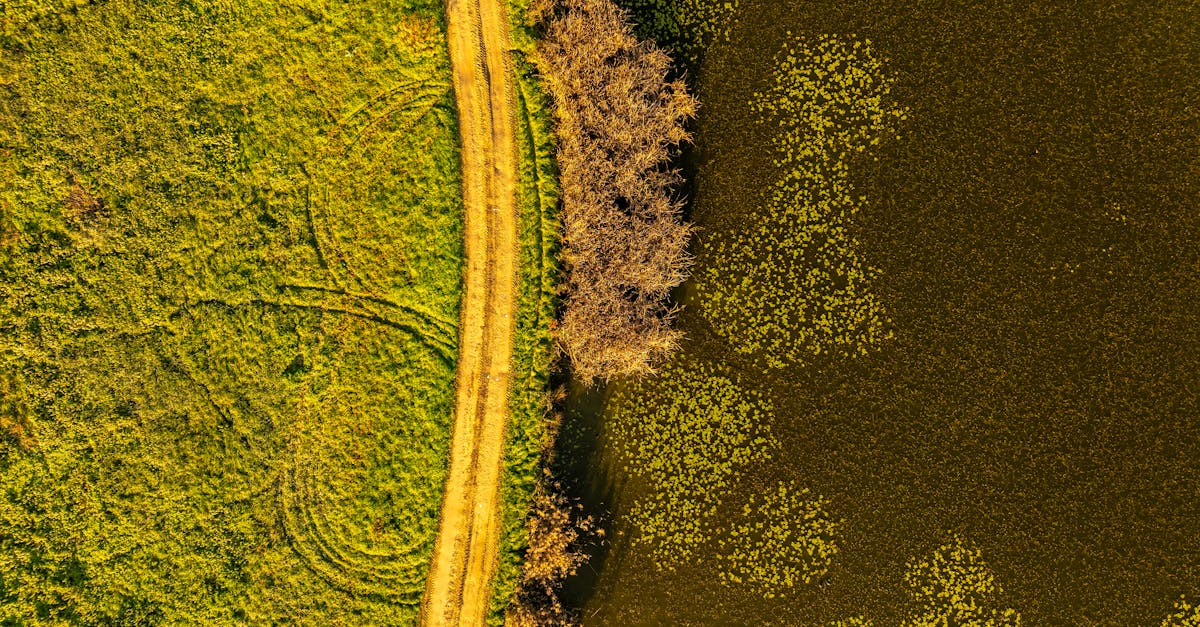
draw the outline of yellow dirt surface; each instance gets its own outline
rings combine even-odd
[[[420,615],[424,625],[483,625],[498,557],[500,487],[506,419],[509,406],[509,386],[516,299],[516,270],[518,243],[516,195],[517,171],[514,123],[515,119],[507,20],[502,0],[447,0],[449,46],[460,124],[466,255],[456,387],[456,401],[449,472],[444,495],[439,531]]]

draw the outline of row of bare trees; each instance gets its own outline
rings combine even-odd
[[[679,333],[670,327],[677,310],[669,304],[670,291],[685,279],[690,260],[685,249],[691,230],[681,219],[681,201],[673,194],[682,177],[670,164],[681,143],[690,139],[684,125],[695,115],[697,104],[680,79],[670,79],[672,60],[662,49],[634,37],[627,13],[609,0],[543,0],[544,34],[539,50],[541,70],[555,102],[563,207],[563,262],[567,273],[563,313],[557,334],[577,376],[585,380],[651,372],[654,363],[676,346]]]

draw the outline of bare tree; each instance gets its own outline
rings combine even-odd
[[[671,59],[662,49],[634,37],[626,12],[608,0],[559,0],[555,9],[542,11],[548,18],[539,51],[541,70],[553,94],[557,116],[558,155],[563,191],[563,260],[567,274],[563,314],[557,334],[577,376],[585,380],[651,372],[653,365],[678,344],[679,333],[670,327],[677,310],[668,303],[671,290],[685,279],[690,260],[685,249],[692,229],[681,221],[682,202],[672,193],[682,176],[669,165],[681,142],[689,140],[684,124],[695,115],[697,104],[681,80],[670,80]]]
[[[546,396],[545,434],[541,446],[541,476],[536,486],[526,524],[527,544],[522,575],[506,613],[505,624],[520,627],[545,627],[577,624],[575,612],[563,605],[560,594],[563,583],[588,560],[587,543],[603,537],[603,531],[595,518],[584,513],[582,505],[568,497],[552,471],[556,458],[555,445],[563,416],[555,407],[565,399],[565,390],[560,388]]]

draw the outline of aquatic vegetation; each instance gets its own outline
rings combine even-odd
[[[1200,627],[1200,604],[1194,604],[1188,601],[1186,597],[1182,597],[1174,604],[1174,612],[1161,622],[1161,627]]]
[[[742,520],[733,526],[719,543],[721,551],[718,558],[725,564],[721,579],[729,584],[750,586],[760,589],[767,598],[785,593],[797,585],[810,583],[825,574],[838,551],[837,530],[840,523],[832,519],[828,513],[829,500],[781,481],[773,491],[752,494],[742,512]]]
[[[856,616],[849,618],[835,621],[829,624],[829,627],[873,627],[873,621],[862,616]]]
[[[698,287],[704,314],[737,351],[761,357],[771,367],[803,362],[819,354],[861,355],[891,335],[885,308],[870,288],[877,271],[862,259],[852,228],[853,219],[867,199],[855,193],[849,177],[853,160],[895,132],[894,126],[906,113],[889,101],[892,81],[884,75],[882,61],[871,52],[870,43],[831,35],[791,43],[778,55],[773,85],[751,104],[763,121],[778,126],[774,141],[775,164],[783,171],[756,223],[741,231],[720,231],[702,241]]]
[[[703,51],[714,42],[727,39],[729,26],[740,6],[740,0],[619,0],[619,4],[633,13],[637,19],[637,32],[639,36],[649,38],[675,51],[681,59],[694,66],[699,63]]]
[[[1197,181],[1194,156],[1200,132],[1192,115],[1199,78],[1196,3],[1154,3],[1155,11],[1113,11],[1110,4],[1085,0],[1025,12],[953,3],[743,2],[729,43],[709,47],[703,63],[703,105],[695,130],[704,153],[687,162],[699,184],[696,278],[720,262],[706,247],[740,230],[751,247],[783,173],[770,167],[773,120],[757,121],[744,104],[771,87],[774,58],[788,28],[812,43],[820,30],[869,37],[887,75],[897,79],[888,98],[911,108],[910,121],[886,120],[906,136],[901,142],[886,133],[846,159],[855,219],[846,222],[860,263],[881,269],[868,284],[897,338],[870,345],[867,358],[803,357],[813,366],[768,371],[758,354],[730,357],[776,406],[775,433],[787,448],[749,472],[722,512],[737,510],[748,493],[788,478],[830,497],[847,533],[829,575],[829,585],[765,603],[754,588],[721,587],[715,546],[703,548],[708,561],[665,577],[653,572],[645,548],[615,544],[584,614],[597,624],[827,624],[862,614],[863,624],[900,625],[911,604],[903,587],[904,560],[926,558],[942,541],[912,549],[947,525],[971,530],[1004,591],[992,605],[1016,609],[1027,624],[1159,625],[1192,580],[1146,582],[1146,563],[1162,576],[1195,574],[1200,532],[1194,505],[1198,482],[1194,401],[1196,291]],[[680,351],[685,359],[719,361],[740,337],[714,338],[703,295],[689,289],[681,326],[693,336]],[[586,478],[594,490],[624,505],[644,487],[615,472]],[[735,302],[769,321],[774,312],[749,300]],[[1115,53],[1101,32],[1125,42]],[[811,485],[802,469],[816,468]]]
[[[917,604],[917,608],[903,624],[914,627],[944,627],[948,625],[967,625],[977,627],[1017,627],[1022,623],[1019,613],[1012,608],[1000,609],[995,608],[996,596],[1002,591],[993,573],[981,556],[981,552],[956,536],[947,544],[939,548],[927,559],[910,564],[904,580]]]
[[[613,439],[619,443],[624,472],[645,482],[650,491],[635,503],[628,517],[636,531],[633,542],[646,548],[658,568],[670,571],[692,560],[700,548],[709,545],[721,567],[720,578],[726,585],[754,587],[769,599],[823,576],[838,551],[836,533],[839,523],[828,514],[829,500],[783,482],[764,494],[751,495],[734,521],[715,521],[715,516],[729,501],[750,465],[769,461],[780,445],[765,427],[773,407],[761,394],[741,387],[723,366],[674,363],[652,378],[639,381],[620,391],[608,404]]]
[[[711,519],[748,465],[767,460],[778,444],[763,426],[772,406],[760,394],[740,387],[730,375],[711,365],[683,367],[671,364],[656,377],[633,384],[609,402],[614,440],[620,444],[625,472],[648,483],[651,492],[636,503],[629,517],[637,531],[635,542],[646,547],[659,567],[670,571],[691,558],[696,550],[716,536]]]
[[[979,550],[955,535],[951,541],[935,550],[927,559],[910,563],[904,577],[914,605],[902,624],[906,627],[1019,627],[1022,619],[1017,611],[1011,608],[1001,609],[996,608],[997,597],[1002,591],[987,563],[982,558]],[[829,627],[870,627],[875,623],[864,615],[832,622]]]

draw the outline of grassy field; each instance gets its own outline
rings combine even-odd
[[[577,395],[564,428],[564,458],[573,460],[579,493],[607,520],[608,539],[572,587],[586,624],[872,625],[1017,624],[1185,625],[1198,620],[1200,451],[1196,419],[1197,324],[1200,154],[1196,108],[1200,18],[1193,3],[915,3],[628,0],[648,34],[676,44],[702,101],[694,148],[682,161],[693,181],[690,214],[698,229],[694,278],[680,291],[683,350],[662,376]]]
[[[151,3],[117,1],[6,6],[0,53],[0,446],[0,620],[6,624],[243,624],[247,623],[378,624],[414,621],[436,527],[451,415],[462,255],[456,123],[439,1],[410,0],[359,2]],[[540,305],[530,304],[527,328],[543,327]]]

